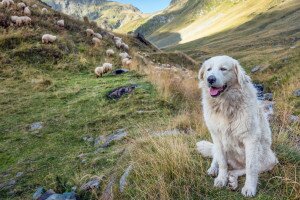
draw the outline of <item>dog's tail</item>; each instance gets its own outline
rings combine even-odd
[[[206,141],[202,140],[204,141],[200,141],[196,143],[197,148],[198,152],[202,154],[202,156],[207,157],[213,157],[213,143]]]

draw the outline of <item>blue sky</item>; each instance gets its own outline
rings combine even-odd
[[[143,12],[145,13],[149,13],[161,10],[167,7],[169,4],[171,0],[113,0],[115,1],[127,4],[131,4],[138,8]]]

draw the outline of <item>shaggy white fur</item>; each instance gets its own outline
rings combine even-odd
[[[256,96],[256,90],[253,85],[249,76],[247,76],[238,61],[228,56],[216,56],[204,62],[199,72],[200,86],[202,90],[202,101],[204,117],[207,126],[211,134],[213,143],[206,141],[201,141],[197,143],[197,149],[204,157],[212,157],[212,162],[210,167],[207,171],[209,175],[217,176],[214,181],[214,186],[219,187],[223,187],[227,185],[233,189],[238,188],[238,177],[246,174],[246,179],[244,187],[242,189],[242,194],[247,197],[255,196],[257,190],[258,174],[265,171],[271,170],[278,162],[276,157],[271,148],[271,131],[262,107]]]
[[[42,37],[42,43],[47,43],[45,44],[49,43],[53,43],[55,40],[56,42],[57,36],[54,36],[50,34],[44,34]]]

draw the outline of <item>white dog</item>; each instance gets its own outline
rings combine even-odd
[[[210,175],[217,176],[214,181],[214,186],[219,187],[223,187],[227,185],[232,189],[237,189],[238,185],[238,177],[246,174],[246,179],[245,184],[241,191],[243,195],[249,197],[255,196],[257,190],[258,174],[265,171],[271,170],[278,162],[276,157],[271,148],[271,131],[262,107],[256,96],[256,90],[253,85],[249,76],[247,76],[238,61],[228,56],[216,56],[204,62],[199,72],[200,87],[202,88],[202,99],[204,118],[212,137],[213,143],[206,141],[201,141],[197,143],[197,149],[204,157],[212,157],[212,162],[210,167],[207,172]]]

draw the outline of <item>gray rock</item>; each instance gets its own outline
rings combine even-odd
[[[43,122],[35,122],[31,124],[30,127],[30,131],[34,131],[39,130],[43,128]]]
[[[259,72],[258,71],[262,68],[260,66],[256,66],[251,69],[251,73]]]
[[[289,118],[290,123],[300,123],[300,117],[295,115],[290,115]]]
[[[96,189],[98,189],[100,185],[100,180],[97,176],[97,178],[94,178],[81,186],[80,189],[80,190],[84,190],[86,191]]]
[[[298,89],[293,92],[294,96],[299,97],[300,97],[300,89]]]
[[[105,141],[105,136],[99,136],[95,139],[94,144],[94,146],[98,146],[103,144]]]
[[[33,200],[36,200],[40,198],[46,191],[43,187],[39,187],[33,195]]]
[[[113,186],[115,182],[115,177],[111,177],[109,182],[105,188],[105,189],[101,197],[102,200],[113,200]]]
[[[170,129],[172,130],[167,130],[160,132],[153,133],[154,136],[164,136],[179,135],[180,133],[181,132],[177,129]]]
[[[18,178],[22,176],[23,176],[24,172],[19,172],[16,174],[16,178]]]
[[[4,190],[13,188],[16,184],[16,180],[12,179],[7,182],[0,184],[0,190],[3,189],[4,189]]]
[[[105,142],[102,146],[104,148],[109,146],[113,141],[117,141],[121,140],[129,134],[124,130],[126,129],[119,129],[115,131],[114,132],[114,133],[108,136]]]
[[[265,93],[264,96],[264,100],[271,101],[273,101],[273,94],[271,93]]]
[[[82,139],[87,142],[91,142],[90,143],[94,142],[94,138],[92,136],[86,135],[88,136],[84,136]]]
[[[134,85],[120,87],[113,90],[107,94],[108,98],[116,100],[122,97],[123,95],[132,93],[132,92],[136,87],[137,89],[137,85],[133,84]]]
[[[119,186],[121,194],[122,193],[123,193],[127,184],[127,179],[133,167],[132,166],[131,164],[129,167],[128,166],[124,173],[120,179]]]
[[[47,190],[43,195],[42,193],[42,196],[37,199],[39,200],[47,200],[48,198],[49,197],[54,194],[56,193],[51,189]]]
[[[76,195],[74,191],[70,192],[67,192],[63,193],[64,200],[76,200]]]
[[[53,194],[49,196],[46,200],[65,200],[64,196],[61,194]]]

